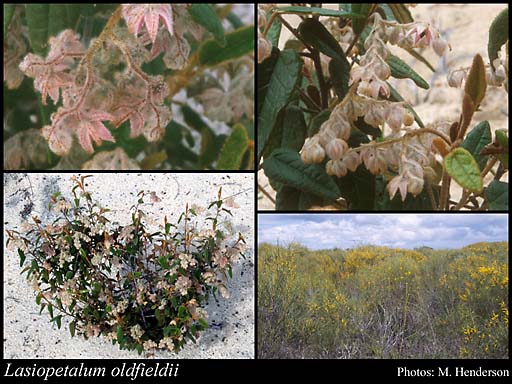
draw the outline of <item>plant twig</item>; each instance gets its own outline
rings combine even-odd
[[[258,183],[258,188],[265,196],[266,197],[275,205],[276,204],[276,200],[265,190],[265,188]]]

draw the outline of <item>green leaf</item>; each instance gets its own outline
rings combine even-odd
[[[405,24],[410,23],[414,21],[409,11],[405,5],[406,4],[388,4],[395,17],[396,20],[401,24]]]
[[[298,31],[303,40],[308,44],[315,48],[322,53],[332,58],[337,57],[345,57],[340,45],[336,40],[320,21],[313,18],[308,18],[301,22],[298,28]]]
[[[343,100],[349,89],[350,65],[343,53],[343,57],[335,57],[330,60],[328,67],[332,85],[335,92],[339,100]]]
[[[294,188],[286,185],[279,188],[276,193],[276,202],[275,209],[279,211],[284,211],[297,210],[299,206],[299,201],[301,193],[302,192]]]
[[[116,329],[117,341],[121,343],[124,339],[124,335],[122,326],[120,325],[118,325]]]
[[[55,321],[59,330],[61,327],[61,325],[62,315],[58,315],[58,316],[51,320],[54,321]]]
[[[462,148],[464,148],[472,154],[476,161],[480,169],[483,170],[486,164],[488,156],[484,156],[480,155],[481,150],[492,141],[492,136],[490,126],[488,121],[482,121],[473,128],[467,135],[462,144]]]
[[[492,210],[508,211],[508,183],[499,181],[493,180],[486,189],[485,193],[486,199],[489,205],[489,209]]]
[[[494,69],[493,61],[498,58],[498,53],[504,43],[505,44],[509,39],[509,34],[508,27],[509,23],[508,14],[508,6],[504,10],[499,13],[492,23],[489,30],[488,54],[492,68]]]
[[[5,4],[3,5],[4,13],[4,35],[6,34],[7,30],[8,27],[11,21],[12,17],[14,13],[15,7],[17,5],[13,4]]]
[[[58,35],[62,31],[70,27],[70,23],[68,21],[68,13],[66,4],[59,4],[51,3],[49,9],[49,13],[48,36],[50,37]]]
[[[507,169],[509,168],[509,155],[508,151],[509,147],[509,141],[507,133],[509,131],[505,130],[501,130],[501,129],[495,131],[495,138],[496,138],[495,142],[500,146],[505,149],[505,153],[498,154],[496,155],[506,170]]]
[[[188,9],[188,11],[195,22],[202,26],[207,30],[212,33],[218,43],[222,46],[226,46],[226,39],[224,33],[224,29],[220,18],[215,10],[211,4],[196,4],[191,5]]]
[[[391,76],[395,78],[400,79],[408,78],[412,80],[420,87],[425,89],[429,89],[429,84],[407,64],[397,56],[390,54],[386,60],[391,70]]]
[[[20,258],[20,267],[22,267],[26,259],[26,256],[23,250],[19,249],[18,250],[18,254]]]
[[[308,129],[308,137],[311,137],[318,132],[322,124],[326,121],[327,121],[331,113],[331,111],[327,109],[319,113],[311,119]]]
[[[472,192],[479,193],[483,190],[483,182],[477,162],[473,157],[470,152],[463,148],[456,148],[444,158],[444,164],[446,172],[462,187]]]
[[[35,300],[37,305],[40,305],[42,297],[42,293],[38,293],[38,295],[37,295]]]
[[[331,177],[326,174],[324,168],[316,164],[305,165],[297,152],[284,149],[279,149],[274,151],[270,157],[264,161],[263,168],[267,177],[277,180],[277,181],[305,192],[311,193],[329,200],[336,200],[340,195],[339,189]]]
[[[77,322],[73,321],[69,324],[69,328],[71,336],[72,337],[74,337],[75,333],[76,323]]]
[[[352,3],[352,10],[353,12],[362,16],[362,18],[352,18],[352,24],[353,30],[358,36],[362,32],[365,27],[367,18],[372,7],[374,3]]]
[[[264,148],[273,130],[278,114],[282,108],[286,106],[300,77],[300,73],[302,65],[302,61],[296,52],[286,50],[280,52],[266,90],[261,111],[258,116],[258,136],[257,145],[258,143],[257,153],[258,163]]]
[[[297,106],[292,105],[285,108],[283,119],[283,129],[281,143],[281,148],[289,149],[294,151],[299,152],[303,145],[304,144],[307,132],[307,126],[304,117],[303,111]]]
[[[486,79],[485,66],[482,58],[478,53],[473,60],[472,66],[468,75],[465,85],[465,93],[469,95],[474,105],[474,109],[476,109],[483,99],[485,95],[487,84]]]
[[[414,48],[402,48],[407,52],[413,57],[424,64],[433,72],[435,72],[436,71],[432,64],[420,54],[413,49]]]
[[[199,64],[212,67],[227,61],[235,59],[254,52],[254,48],[255,44],[254,39],[255,32],[253,26],[249,26],[234,31],[226,35],[226,43],[223,47],[215,40],[207,40],[199,49]]]
[[[53,306],[52,304],[48,304],[48,305],[47,309],[49,314],[52,319],[53,317]]]
[[[201,326],[205,329],[208,328],[208,324],[203,318],[199,318],[198,321]]]
[[[394,87],[392,87],[390,83],[386,82],[390,90],[390,95],[389,99],[392,101],[397,101],[404,102],[403,98]],[[408,110],[412,113],[416,121],[420,128],[424,128],[424,125],[421,119],[414,109],[407,103],[405,105]]]
[[[345,17],[361,18],[363,16],[357,13],[328,9],[317,7],[293,6],[287,6],[285,7],[279,7],[272,10],[275,13],[288,13],[305,14],[309,14],[315,16]]]
[[[280,34],[281,34],[282,26],[281,22],[276,18],[275,18],[272,24],[268,30],[266,36],[267,40],[271,42],[272,46],[277,47],[279,42]],[[267,15],[268,18],[270,18],[270,11]]]
[[[220,152],[219,159],[217,165],[217,170],[239,170],[240,168],[243,156],[247,149],[249,140],[248,139],[247,131],[242,124],[236,124],[231,135],[226,140]]]
[[[35,53],[41,56],[46,56],[47,44],[49,36],[48,32],[50,4],[25,4],[26,16],[27,24],[32,48]]]

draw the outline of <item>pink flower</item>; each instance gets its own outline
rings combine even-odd
[[[80,144],[85,151],[89,153],[93,153],[94,149],[92,145],[92,139],[98,145],[102,144],[102,140],[113,142],[115,142],[115,140],[108,129],[104,125],[101,121],[111,121],[114,119],[112,115],[98,110],[98,111],[89,112],[84,118],[80,120],[78,128],[78,136]]]
[[[123,16],[127,24],[130,31],[136,36],[138,35],[144,21],[147,30],[153,43],[155,42],[158,31],[159,23],[160,18],[161,18],[165,26],[171,35],[174,35],[173,24],[173,14],[171,4],[123,4]]]
[[[404,175],[400,174],[399,174],[391,180],[388,184],[388,189],[391,201],[393,199],[398,189],[400,192],[400,196],[401,194],[402,201],[405,201],[407,194],[407,190],[408,182]]]

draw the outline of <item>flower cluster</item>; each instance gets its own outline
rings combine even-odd
[[[159,232],[149,231],[145,213],[141,210],[146,196],[150,194],[154,205],[156,194],[141,192],[137,195],[138,203],[132,207],[132,222],[124,226],[114,226],[106,216],[109,210],[98,205],[85,189],[84,178],[74,178],[73,204],[59,194],[52,195],[51,201],[52,211],[59,217],[46,227],[35,216],[26,233],[8,230],[7,248],[18,250],[23,271],[37,293],[36,303],[49,313],[52,321],[60,328],[63,317],[69,317],[71,334],[83,334],[86,338],[103,335],[124,349],[143,351],[162,348],[178,352],[188,340],[195,341],[202,330],[208,328],[208,315],[204,307],[210,296],[219,293],[224,297],[229,297],[225,282],[232,276],[232,265],[245,251],[245,242],[241,233],[234,237],[224,216],[227,211],[219,190],[218,200],[203,209],[207,217],[200,216],[188,206],[176,224],[165,220]],[[212,223],[210,229],[201,228],[198,223]]]
[[[407,103],[390,101],[390,88],[386,81],[391,75],[391,68],[387,61],[391,55],[387,44],[397,45],[405,48],[432,47],[437,54],[443,55],[448,45],[432,25],[422,22],[403,24],[383,20],[377,12],[373,16],[373,26],[364,43],[364,49],[356,66],[350,72],[350,90],[343,100],[334,107],[328,119],[321,126],[318,132],[306,141],[301,151],[301,158],[306,163],[323,163],[326,155],[329,159],[325,164],[326,174],[342,177],[349,172],[355,172],[361,163],[373,174],[383,174],[390,171],[396,174],[387,185],[391,200],[399,190],[401,197],[404,201],[408,193],[415,196],[422,192],[426,176],[430,177],[436,160],[431,148],[434,135],[412,129],[415,119]],[[358,119],[371,127],[379,128],[385,125],[392,131],[383,137],[384,141],[365,144],[352,149],[347,142]],[[345,36],[353,35],[348,31],[338,32],[339,37],[346,42]],[[444,132],[445,126],[437,123],[432,129]]]
[[[88,49],[82,42],[79,35],[71,30],[65,30],[49,40],[49,52],[45,58],[31,53],[25,57],[19,67],[24,74],[34,79],[34,86],[41,94],[43,105],[49,95],[55,105],[62,99],[62,105],[51,117],[51,124],[43,128],[42,133],[52,151],[61,156],[69,153],[73,143],[72,136],[76,135],[82,148],[91,155],[94,151],[93,143],[99,145],[104,141],[116,141],[104,122],[109,122],[116,128],[129,119],[132,138],[142,135],[150,142],[159,140],[172,117],[170,107],[163,102],[170,92],[162,76],[150,76],[140,68],[145,63],[149,63],[164,52],[163,61],[170,69],[181,69],[187,64],[191,46],[183,35],[188,32],[197,39],[203,34],[201,28],[191,20],[187,12],[188,4],[124,4],[116,11],[100,36],[92,40]],[[122,13],[128,27],[117,25]],[[113,72],[112,67],[121,68]]]
[[[267,12],[276,4],[258,4],[258,27],[257,60],[259,64],[268,57],[270,56],[272,49],[272,43],[265,37],[260,29],[267,29]]]

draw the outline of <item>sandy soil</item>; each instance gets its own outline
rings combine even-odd
[[[233,229],[245,233],[248,244],[247,259],[238,262],[233,270],[233,279],[227,284],[232,298],[211,302],[207,308],[209,315],[208,324],[215,324],[201,335],[200,344],[188,346],[177,355],[167,352],[158,352],[155,358],[254,358],[254,211],[253,174],[96,174],[88,183],[88,189],[106,206],[112,209],[111,219],[121,224],[128,223],[130,219],[128,207],[132,205],[137,192],[143,189],[155,191],[162,201],[145,207],[145,212],[163,218],[163,214],[175,219],[181,214],[186,203],[200,205],[215,199],[218,188],[222,185],[224,197],[237,194],[235,200],[240,206],[233,219]],[[71,338],[67,325],[64,321],[60,330],[50,324],[47,313],[40,315],[35,300],[35,293],[27,283],[24,276],[20,276],[19,257],[13,252],[4,249],[3,267],[4,271],[4,325],[4,357],[8,359],[47,358],[106,358],[110,359],[139,357],[136,352],[120,351],[118,347],[100,338],[86,340],[80,337]],[[17,229],[22,221],[36,214],[44,223],[48,216],[46,209],[51,194],[60,190],[65,197],[71,198],[71,174],[6,174],[4,178],[4,223],[6,228]]]
[[[426,66],[407,55],[400,54],[401,58],[414,68],[432,87],[428,90],[417,88],[411,80],[399,80],[393,81],[394,85],[407,101],[411,103],[419,115],[426,124],[437,121],[447,120],[452,121],[457,120],[461,110],[461,100],[462,90],[449,87],[446,79],[447,71],[462,67],[469,67],[475,54],[480,53],[485,61],[487,57],[488,28],[495,17],[507,5],[503,4],[419,4],[410,10],[416,20],[435,21],[452,48],[441,60],[430,50],[425,50],[424,55],[437,70],[433,74]],[[484,120],[488,120],[492,130],[499,129],[508,129],[508,95],[503,88],[489,87],[480,111],[476,112],[471,127]],[[274,204],[259,190],[258,195],[258,210],[275,210]],[[261,170],[258,174],[258,183],[275,199],[275,194]],[[451,195],[455,198],[461,194],[461,188],[452,183]],[[295,25],[300,21],[296,16],[291,16],[287,19]],[[283,34],[281,41],[283,45],[289,35]]]

